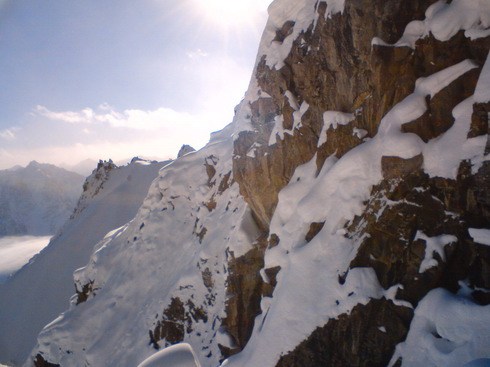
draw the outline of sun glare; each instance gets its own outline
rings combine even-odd
[[[210,22],[216,25],[228,27],[235,26],[241,26],[247,23],[253,22],[260,12],[265,10],[271,1],[272,0],[250,0],[246,1],[230,0],[194,0],[205,21]]]

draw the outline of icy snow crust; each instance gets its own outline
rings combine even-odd
[[[87,191],[83,194],[73,218],[67,221],[57,236],[53,238],[47,247],[4,284],[0,286],[0,361],[22,364],[36,343],[36,337],[45,325],[67,308],[69,299],[74,292],[73,279],[73,271],[86,264],[92,253],[95,244],[102,239],[107,232],[124,224],[133,218],[146,194],[150,184],[163,164],[154,164],[147,166],[133,164],[112,170],[103,184],[103,188],[99,187],[101,182],[92,175],[88,179]]]
[[[86,302],[71,308],[43,330],[39,337],[37,349],[43,352],[47,360],[58,363],[64,367],[79,366],[83,363],[104,366],[134,366],[156,352],[150,344],[149,334],[174,296],[185,302],[190,298],[196,307],[202,307],[208,316],[208,322],[198,321],[193,324],[191,333],[186,335],[185,341],[193,346],[203,366],[217,366],[220,354],[218,342],[226,345],[228,337],[219,331],[226,298],[225,286],[228,257],[231,251],[237,257],[247,251],[258,234],[249,211],[239,193],[237,183],[219,195],[220,180],[232,170],[233,129],[231,125],[213,137],[206,147],[199,151],[185,155],[164,168],[153,183],[143,204],[135,218],[123,228],[108,235],[97,247],[88,265],[75,273],[75,281],[80,288],[92,280],[95,291]],[[207,268],[211,271],[214,289],[210,292],[204,285],[202,272]],[[215,177],[210,179],[206,172],[205,162],[216,169]],[[203,204],[216,201],[216,208],[211,210]],[[198,233],[204,233],[201,242]]]
[[[457,237],[450,235],[443,235],[435,237],[430,237],[426,236],[422,231],[418,231],[414,239],[415,240],[421,239],[425,241],[426,245],[425,252],[425,257],[420,265],[419,273],[423,273],[427,270],[438,265],[438,261],[433,257],[434,252],[438,254],[443,261],[445,261],[445,254],[444,247],[449,244],[457,242]]]
[[[469,228],[469,233],[475,242],[484,245],[490,246],[490,229],[483,229]]]
[[[308,103],[304,102],[303,101],[300,107],[291,92],[287,91],[286,95],[288,98],[290,106],[296,111],[293,114],[293,125],[291,129],[284,129],[283,124],[284,119],[282,115],[276,116],[275,120],[275,124],[269,140],[269,145],[274,145],[277,141],[277,137],[283,140],[285,134],[294,135],[294,131],[302,126],[301,124],[301,120],[304,114],[305,114],[309,107]]]
[[[345,125],[354,120],[355,118],[354,114],[340,112],[338,111],[326,111],[323,115],[323,119],[324,123],[317,145],[319,147],[327,141],[327,130],[332,126],[335,130],[338,125]]]

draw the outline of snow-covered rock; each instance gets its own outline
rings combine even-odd
[[[178,153],[177,158],[179,158],[187,154],[195,151],[195,150],[192,146],[185,144],[180,149]]]
[[[398,345],[392,361],[396,362],[398,358],[402,358],[404,366],[412,367],[420,366],[435,367],[442,366],[453,367],[480,365],[473,360],[477,359],[489,361],[488,341],[490,337],[490,331],[488,327],[490,323],[490,305],[482,306],[475,303],[468,294],[453,294],[446,290],[438,288],[428,293],[421,301],[416,309],[406,341]]]

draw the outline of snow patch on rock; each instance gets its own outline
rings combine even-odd
[[[403,47],[409,47],[413,49],[416,47],[416,41],[431,34],[438,40],[442,41],[446,41],[452,38],[459,30],[465,30],[465,36],[473,40],[482,37],[488,36],[490,31],[490,3],[485,0],[454,0],[449,3],[443,0],[439,0],[428,8],[425,14],[426,18],[422,21],[416,20],[409,23],[406,28],[402,37],[395,44],[391,45],[376,37],[372,41],[372,45]]]
[[[431,291],[420,301],[415,312],[406,341],[398,345],[390,364],[392,367],[400,357],[403,367],[414,367],[418,366],[437,367],[441,366],[450,367],[460,367],[479,358],[489,358],[488,341],[490,337],[490,305],[482,306],[476,304],[470,299],[461,294],[455,295],[446,290],[439,288]]]

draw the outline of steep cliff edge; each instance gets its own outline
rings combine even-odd
[[[415,307],[430,290],[440,287],[473,296],[467,302],[488,305],[490,248],[471,237],[472,228],[490,228],[488,195],[482,193],[482,187],[488,188],[488,145],[489,67],[489,4],[481,2],[388,1],[380,3],[358,1],[296,2],[295,15],[287,13],[288,1],[275,1],[270,8],[271,17],[264,36],[256,72],[256,89],[249,101],[247,124],[236,140],[234,173],[241,190],[256,219],[279,245],[265,252],[265,268],[281,268],[274,293],[263,309],[263,327],[254,333],[244,352],[229,361],[229,365],[274,365],[280,355],[279,366],[385,366],[390,362],[395,345],[406,338]],[[434,331],[433,340],[443,339],[448,345],[445,359],[438,355],[439,348],[413,355],[417,337],[410,339],[414,349],[400,349],[391,363],[407,365],[457,365],[465,362],[461,354],[472,347],[484,354],[485,346],[467,338],[463,342],[453,335],[440,335]],[[380,289],[368,291],[363,283],[372,276],[367,271],[376,273],[371,285],[379,282]],[[297,328],[296,334],[280,327],[286,319]],[[488,307],[483,307],[487,320],[490,316]],[[344,306],[346,299],[357,306]]]
[[[44,329],[27,365],[46,366],[103,365],[107,366],[136,365],[160,348],[184,341],[192,345],[202,366],[420,366],[459,366],[478,358],[488,358],[490,334],[490,227],[488,114],[490,110],[490,3],[481,0],[407,1],[275,0],[269,8],[270,17],[261,43],[253,79],[231,125],[213,136],[206,148],[183,156],[161,171],[133,222],[100,242],[88,265],[75,274],[77,295],[68,311]]]

